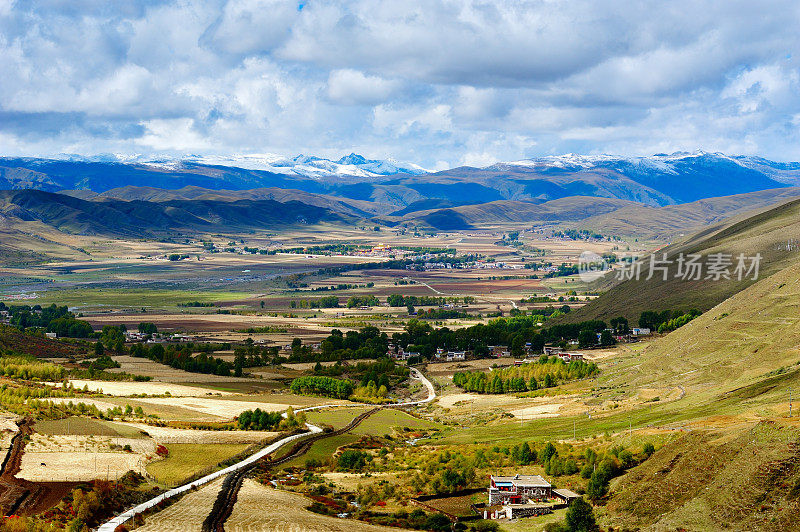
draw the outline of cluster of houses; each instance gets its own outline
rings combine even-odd
[[[447,362],[460,361],[465,361],[469,352],[463,351],[450,351],[439,348],[434,354],[435,360]],[[401,346],[391,344],[388,346],[387,355],[391,358],[397,360],[407,360],[413,357],[419,357],[421,353],[417,352],[404,350]]]
[[[184,343],[197,341],[196,337],[189,335],[177,333],[173,334],[155,332],[157,333],[145,333],[137,331],[126,331],[124,334],[126,342],[144,342],[152,344],[158,343],[179,342]]]
[[[455,351],[438,348],[434,354],[434,361],[449,362],[460,361],[464,361],[472,356],[472,352],[468,351]],[[565,351],[559,348],[546,346],[544,349],[544,354],[550,356],[557,356],[567,363],[578,360],[584,360],[584,356],[582,353],[570,352]],[[403,347],[393,344],[388,344],[387,355],[390,359],[398,360],[407,360],[410,358],[420,356],[420,352],[406,351]],[[511,357],[511,351],[505,346],[488,346],[489,354],[493,358]],[[514,365],[520,365],[537,361],[539,355],[533,354],[532,346],[529,342],[526,346],[526,356],[521,360],[515,360]]]
[[[442,262],[426,262],[421,265],[412,264],[406,266],[406,270],[420,270],[425,271],[447,269],[506,269],[517,270],[525,268],[521,265],[511,264],[501,262],[480,261],[458,263]]]
[[[540,475],[523,475],[517,474],[513,476],[491,476],[489,481],[488,492],[489,507],[496,506],[502,506],[502,510],[494,510],[489,516],[489,509],[485,511],[484,518],[501,518],[514,519],[535,516],[550,513],[555,506],[541,504],[554,501],[563,505],[568,505],[581,496],[571,490],[553,488],[551,484]]]
[[[607,329],[618,343],[634,342],[638,341],[640,337],[648,336],[651,335],[651,329],[643,327],[635,327],[625,334],[618,334],[612,329]],[[599,344],[602,333],[597,333],[598,342]]]

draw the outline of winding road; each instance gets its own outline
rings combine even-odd
[[[163,493],[116,516],[99,527],[97,532],[114,532],[118,526],[122,525],[137,515],[154,507],[164,500],[183,494],[190,490],[201,486],[218,478],[244,470],[249,470],[255,463],[273,453],[286,444],[309,435],[313,437],[322,433],[322,429],[314,425],[307,423],[309,432],[289,436],[271,444],[240,462]],[[428,391],[428,396],[422,400],[391,404],[376,408],[414,406],[429,403],[437,397],[433,384],[416,368],[410,368],[411,378],[422,382]],[[296,410],[297,412],[344,406],[340,404],[331,404],[305,408]]]

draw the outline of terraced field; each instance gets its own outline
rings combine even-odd
[[[223,479],[221,478],[194,492],[189,493],[170,506],[146,518],[144,525],[135,529],[139,532],[177,532],[200,531],[204,520],[210,512],[222,484]]]
[[[225,524],[225,530],[232,532],[377,532],[399,531],[403,529],[376,526],[352,520],[346,520],[317,514],[304,509],[310,503],[305,497],[289,492],[266,487],[251,479],[246,479],[241,487],[233,512]]]

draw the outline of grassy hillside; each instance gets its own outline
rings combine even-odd
[[[608,524],[625,529],[651,528],[658,530],[792,530],[800,518],[800,450],[797,427],[790,423],[763,422],[755,426],[728,432],[694,432],[664,447],[643,464],[612,483],[612,497],[606,508]]]
[[[566,316],[566,320],[579,321],[589,318],[609,319],[621,315],[635,323],[642,310],[684,309],[696,308],[705,311],[736,293],[751,285],[754,281],[749,277],[739,280],[735,277],[716,280],[706,278],[707,271],[704,267],[701,280],[686,280],[678,276],[678,264],[674,262],[668,267],[667,279],[658,271],[648,280],[651,258],[644,258],[641,268],[642,274],[638,280],[632,279],[619,283],[611,273],[597,283],[599,288],[607,290],[603,295],[581,309]],[[800,257],[796,242],[790,239],[795,235],[800,235],[800,200],[793,200],[779,206],[737,222],[704,230],[684,242],[671,245],[657,252],[659,259],[664,252],[673,262],[680,254],[701,254],[705,263],[709,254],[722,253],[736,257],[741,253],[748,257],[761,253],[760,278],[768,276],[797,262]]]
[[[609,213],[599,214],[582,221],[581,227],[597,230],[603,234],[630,235],[647,238],[679,238],[685,233],[690,233],[711,225],[715,225],[733,217],[745,215],[754,210],[766,208],[779,202],[789,200],[800,196],[800,187],[790,187],[715,198],[710,198],[684,204],[655,207],[638,204],[628,205]]]
[[[136,200],[128,201],[109,199],[102,201],[88,201],[67,195],[31,190],[0,191],[0,215],[10,221],[38,221],[65,233],[123,236],[155,235],[167,232],[202,231],[222,227],[230,229],[248,229],[345,220],[345,216],[320,207],[295,201],[280,202],[270,199],[238,199],[234,201],[203,199],[184,200],[180,199],[158,202]]]
[[[800,260],[791,266],[738,293],[689,323],[647,346],[642,352],[636,371],[628,376],[633,384],[659,383],[664,386],[681,384],[687,388],[705,389],[712,384],[723,384],[729,390],[748,385],[768,373],[800,362],[800,292]]]
[[[415,223],[430,226],[440,230],[460,229],[489,224],[576,221],[586,219],[601,214],[610,213],[619,209],[640,205],[630,201],[611,198],[598,198],[582,196],[576,196],[544,202],[533,202],[504,200],[472,205],[467,205],[442,209],[418,211],[407,214],[401,219],[388,218],[389,220]]]

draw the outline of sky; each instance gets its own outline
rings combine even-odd
[[[777,160],[800,160],[800,3],[793,1],[529,1],[411,0],[283,1],[261,0],[219,1],[0,1],[0,155],[51,156],[62,153],[163,156],[271,153],[290,156],[302,153],[334,158],[353,152],[373,158],[392,158],[436,169],[567,153],[639,155],[699,150],[763,156]]]

